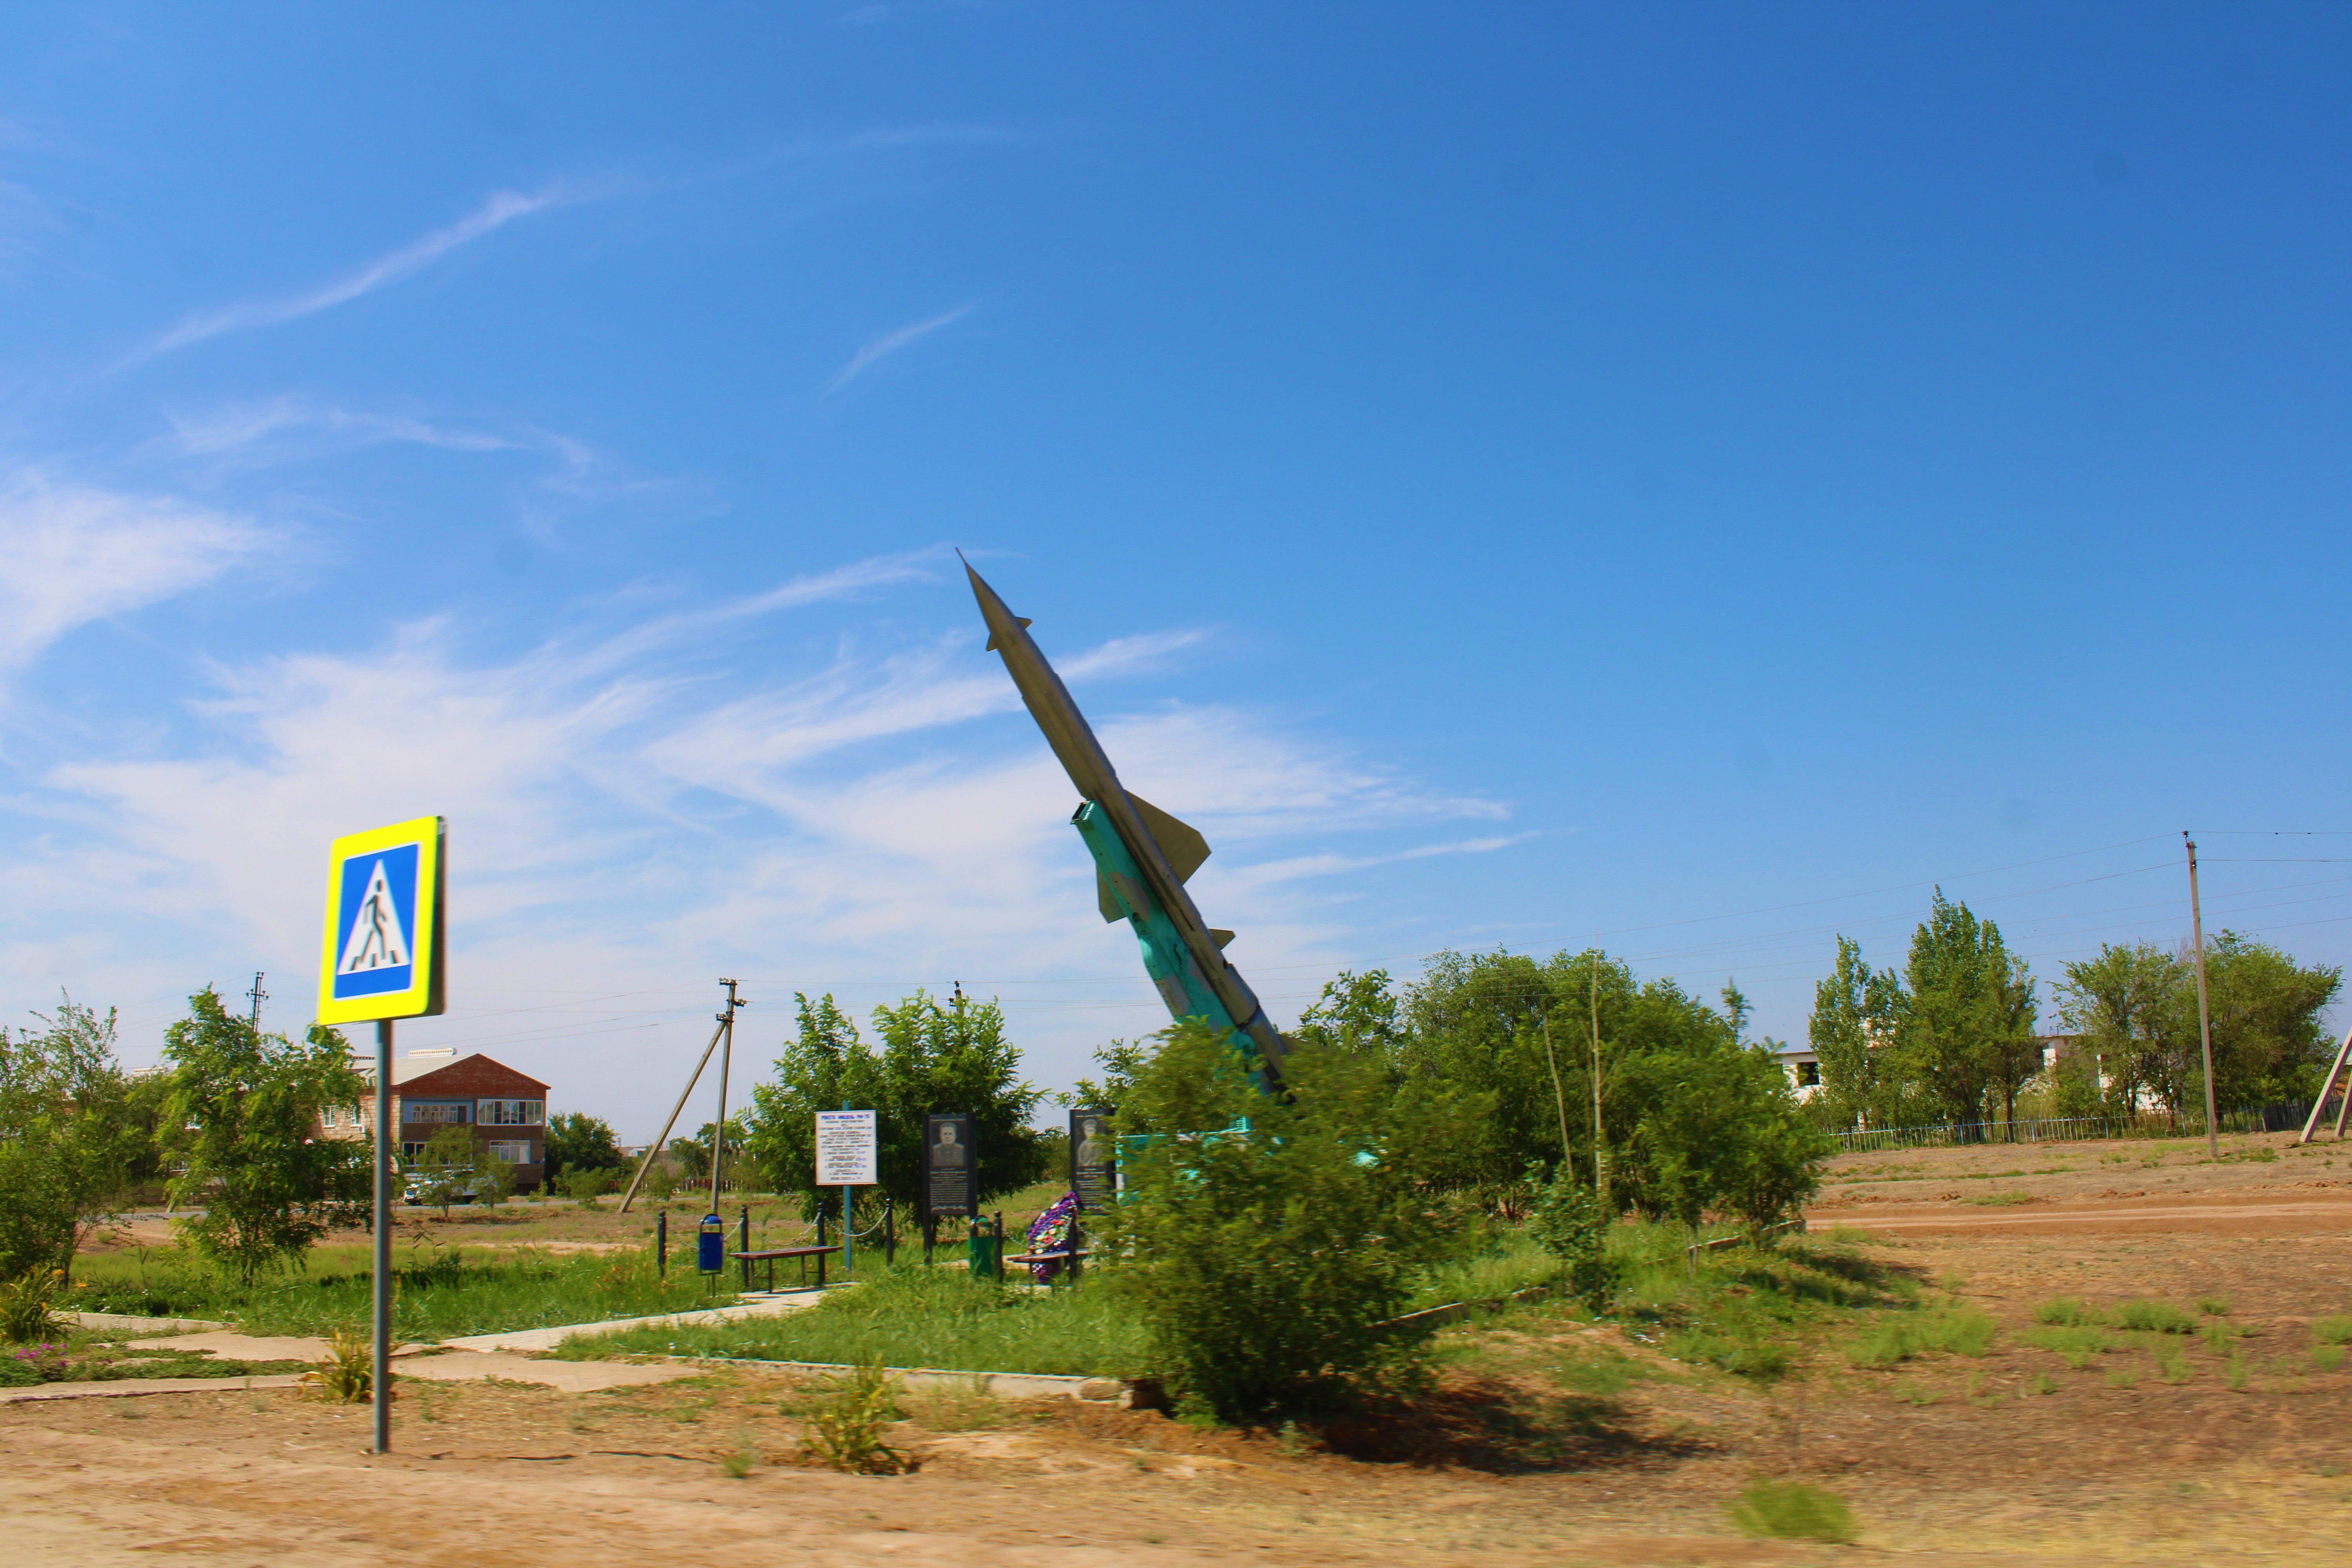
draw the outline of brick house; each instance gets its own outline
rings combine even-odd
[[[477,1145],[486,1145],[513,1167],[517,1190],[537,1187],[544,1177],[547,1085],[479,1053],[459,1057],[453,1047],[413,1051],[393,1062],[393,1110],[402,1160],[415,1159],[434,1135],[451,1123],[472,1126]],[[329,1108],[320,1115],[320,1136],[341,1139],[373,1139],[374,1106],[372,1091],[361,1107]],[[355,1058],[354,1065],[373,1085],[373,1060]]]

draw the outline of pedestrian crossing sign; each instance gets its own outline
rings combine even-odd
[[[338,838],[331,844],[318,1012],[319,1023],[331,1025],[436,1015],[444,1011],[444,819],[431,816]]]

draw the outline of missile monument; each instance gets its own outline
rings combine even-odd
[[[967,574],[990,634],[986,650],[1000,654],[1024,703],[1082,798],[1072,820],[1097,865],[1099,908],[1106,921],[1128,921],[1140,945],[1145,967],[1174,1018],[1201,1017],[1229,1034],[1264,1090],[1278,1089],[1286,1046],[1247,983],[1222,951],[1234,933],[1208,927],[1184,884],[1211,852],[1199,832],[1124,789],[1102,747],[1062,681],[1028,634],[1029,620],[1015,616],[967,562]]]

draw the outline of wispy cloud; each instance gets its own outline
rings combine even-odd
[[[1001,670],[958,614],[953,629],[869,652],[852,637],[821,667],[747,679],[719,667],[753,619],[920,580],[931,559],[920,552],[820,570],[696,614],[642,614],[599,639],[567,635],[511,660],[468,659],[469,628],[445,619],[414,625],[364,654],[294,654],[219,670],[185,731],[127,740],[120,754],[65,758],[43,771],[36,799],[0,802],[46,817],[47,828],[2,843],[1,988],[44,995],[60,980],[157,1022],[204,977],[298,967],[314,950],[319,855],[333,832],[437,810],[452,821],[451,922],[458,942],[451,1017],[416,1026],[418,1044],[465,1039],[559,1084],[563,1102],[625,1121],[673,1078],[694,1028],[709,1029],[698,977],[737,973],[761,1002],[831,989],[858,1010],[924,984],[1003,994],[1038,1081],[1066,1081],[1106,1033],[1144,1033],[1165,1020],[1124,932],[1098,921],[1088,859],[1066,824],[1072,793]],[[1207,831],[1221,851],[1197,879],[1244,968],[1310,965],[1349,946],[1339,893],[1306,891],[1306,878],[1388,858],[1326,854],[1335,831],[1399,828],[1492,809],[1412,785],[1238,710],[1164,707],[1095,717],[1132,785]],[[1180,655],[1198,632],[1122,637],[1061,660],[1097,683]],[[1471,839],[1403,849],[1404,856],[1475,852],[1501,841]],[[1249,851],[1279,829],[1274,862],[1257,868]],[[625,991],[646,997],[589,1011],[585,999]],[[289,986],[281,1018],[296,1023],[307,1005]]]
[[[525,443],[505,436],[436,423],[415,416],[347,409],[289,395],[256,402],[236,403],[199,412],[167,416],[171,432],[148,444],[150,449],[178,457],[264,463],[382,443],[411,443],[460,451],[509,450]]]
[[[54,479],[37,471],[16,470],[0,478],[0,675],[20,668],[76,627],[165,599],[199,585],[272,541],[274,534],[248,520],[163,498],[135,495]]]
[[[950,325],[969,314],[974,306],[971,302],[937,316],[908,325],[877,338],[861,347],[826,385],[824,395],[828,397],[877,363],[929,334]]]
[[[225,333],[277,324],[331,309],[412,276],[453,251],[493,233],[512,221],[581,198],[581,188],[559,183],[533,192],[499,191],[461,220],[432,232],[341,278],[303,292],[275,300],[248,301],[188,316],[133,356],[134,362],[160,355]]]

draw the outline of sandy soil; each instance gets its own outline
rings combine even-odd
[[[1869,1372],[1822,1345],[1799,1376],[1768,1390],[1668,1362],[1651,1345],[1533,1312],[1451,1333],[1452,1371],[1410,1427],[1369,1426],[1331,1435],[1343,1452],[1302,1451],[1274,1437],[1198,1433],[1147,1411],[919,1401],[894,1436],[919,1463],[905,1477],[842,1477],[792,1462],[800,1425],[782,1380],[730,1367],[691,1383],[583,1394],[498,1383],[403,1386],[392,1458],[365,1455],[367,1412],[327,1407],[288,1389],[0,1406],[0,1505],[12,1562],[254,1563],[498,1555],[523,1564],[730,1563],[784,1550],[829,1565],[953,1560],[976,1563],[1811,1563],[1882,1552],[1923,1563],[2340,1563],[2352,1518],[2352,1370],[2315,1370],[2309,1322],[2352,1308],[2352,1209],[2335,1186],[2347,1152],[2203,1163],[2201,1145],[2090,1145],[1853,1156],[1841,1162],[1817,1222],[1874,1227],[1869,1247],[1942,1300],[1990,1312],[2005,1331],[1983,1357],[1938,1356]],[[2149,1337],[2076,1366],[2030,1342],[2034,1305],[2062,1294],[2101,1304],[2133,1296],[2228,1299],[2231,1343]],[[1833,1488],[1863,1519],[1859,1548],[1741,1541],[1723,1505],[1755,1475],[1790,1474]],[[1575,1394],[1543,1369],[1593,1354],[1624,1357],[1656,1375],[1605,1395]],[[758,1456],[747,1479],[730,1479],[719,1460],[739,1450]],[[1968,1198],[2013,1189],[2034,1201],[1991,1207]],[[2080,1222],[2055,1227],[2011,1223],[2049,1214]]]

